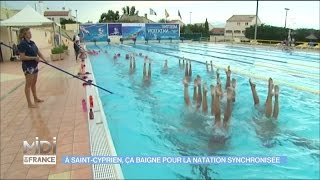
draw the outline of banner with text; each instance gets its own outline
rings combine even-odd
[[[131,39],[136,38],[136,40],[144,40],[145,38],[145,24],[141,23],[126,23],[122,24],[122,37],[126,40],[133,40]]]
[[[80,36],[84,41],[89,42],[97,41],[98,42],[106,41],[108,37],[108,33],[107,24],[83,24],[81,25],[80,26]]]
[[[108,24],[108,32],[109,36],[122,36],[122,24]]]
[[[158,40],[158,38],[163,39],[168,39],[172,38],[174,40],[178,40],[180,36],[180,33],[179,24],[145,24],[146,28],[146,38],[149,40]]]

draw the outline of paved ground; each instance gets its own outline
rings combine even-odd
[[[24,92],[24,76],[21,69],[21,62],[6,62],[1,64],[1,101],[1,134],[1,179],[92,179],[92,172],[91,165],[64,165],[60,163],[61,155],[90,155],[89,135],[88,132],[87,113],[83,112],[81,101],[85,96],[85,89],[82,85],[82,82],[44,64],[40,64],[40,69],[37,87],[39,97],[45,100],[45,102],[38,104],[40,108],[32,109],[27,108],[27,104]],[[52,137],[57,137],[57,165],[23,165],[23,149],[22,144],[25,139],[30,143],[35,140],[36,135],[40,140],[45,139],[52,141]],[[70,45],[70,55],[64,60],[60,61],[50,62],[54,65],[62,68],[74,74],[78,71],[80,64],[75,62],[72,48]],[[49,56],[49,49],[43,49],[43,53]]]

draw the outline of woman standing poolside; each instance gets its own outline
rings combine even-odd
[[[30,29],[31,28],[26,27],[25,28],[21,28],[19,33],[19,37],[20,43],[19,41],[18,47],[20,58],[22,61],[22,69],[25,75],[26,80],[25,89],[25,93],[29,109],[30,108],[35,108],[38,106],[31,102],[30,93],[30,88],[31,90],[34,98],[34,102],[37,103],[43,102],[44,101],[39,98],[38,97],[36,91],[36,85],[38,74],[38,63],[41,59],[45,61],[44,58],[43,54],[39,51],[34,41],[31,40],[32,35]]]

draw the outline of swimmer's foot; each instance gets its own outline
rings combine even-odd
[[[270,77],[268,81],[269,92],[270,91],[272,90],[274,86],[272,78]]]
[[[38,108],[38,106],[34,104],[28,104],[28,108]]]
[[[251,78],[249,78],[250,87],[251,85],[254,89],[256,86],[256,84],[252,83]]]

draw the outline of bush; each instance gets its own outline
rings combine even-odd
[[[61,46],[59,47],[53,47],[55,48],[51,49],[51,53],[54,54],[59,54],[64,52],[64,50]]]
[[[64,43],[62,46],[61,44],[61,48],[64,50],[68,50],[68,45],[67,47]]]

